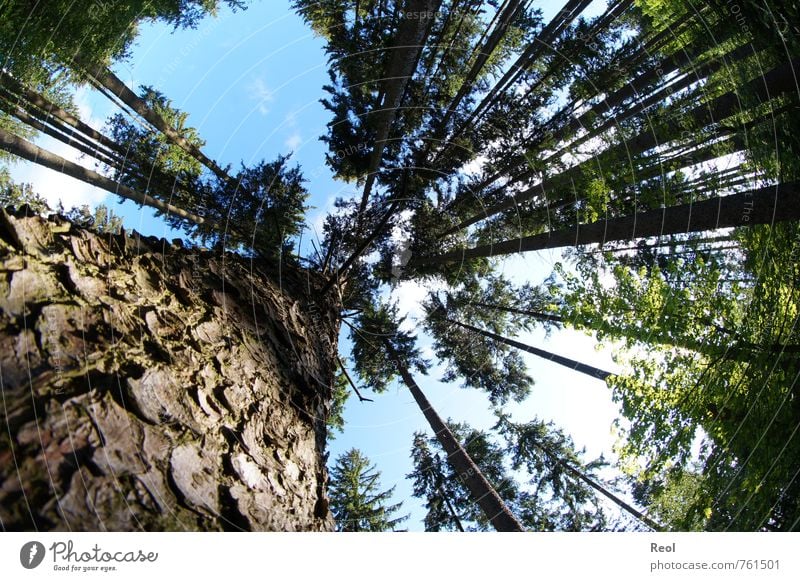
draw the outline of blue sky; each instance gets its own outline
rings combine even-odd
[[[190,121],[207,142],[204,153],[224,164],[253,163],[293,151],[293,160],[301,165],[311,194],[305,237],[321,236],[321,220],[337,196],[348,197],[357,193],[353,185],[334,181],[324,162],[326,147],[318,138],[326,133],[330,115],[319,102],[328,81],[323,45],[288,7],[288,0],[255,1],[248,10],[204,20],[196,30],[174,31],[164,26],[143,26],[130,61],[115,66],[116,73],[131,87],[149,83],[165,93],[179,109],[190,112]],[[404,478],[411,469],[409,454],[413,431],[428,431],[426,422],[407,390],[399,385],[363,404],[352,396],[347,406],[345,434],[337,435],[330,448],[331,458],[352,447],[359,447],[380,468],[383,486],[397,485],[396,496],[413,515],[406,525],[411,530],[421,530],[422,508],[411,496],[411,483]],[[526,421],[536,417],[551,420],[571,434],[578,446],[587,448],[589,459],[610,451],[614,441],[610,425],[618,413],[604,384],[533,356],[525,357],[536,384],[528,401],[510,407],[516,420]],[[57,196],[65,205],[106,203],[123,216],[126,228],[170,238],[180,235],[132,203],[119,204],[110,195],[38,167],[16,166],[15,178],[30,182],[54,203]],[[494,423],[485,395],[438,382],[442,370],[436,368],[419,383],[442,417],[467,422],[477,428],[488,428]],[[543,331],[522,335],[518,339],[614,372],[615,368],[608,350],[597,351],[595,340],[572,330],[554,332],[545,340]],[[561,255],[549,251],[502,261],[500,270],[511,279],[539,282],[546,278]],[[404,283],[392,294],[415,327],[425,289],[413,283]],[[77,98],[83,117],[99,128],[111,111],[104,99],[88,91],[81,91]],[[73,159],[65,148],[42,138],[41,145]],[[547,19],[563,2],[540,2]],[[591,5],[589,14],[603,10],[602,1]],[[343,333],[342,353],[349,347]]]

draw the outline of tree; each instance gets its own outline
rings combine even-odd
[[[662,526],[623,500],[597,477],[591,473],[605,465],[602,457],[598,460],[583,464],[580,459],[583,452],[578,452],[570,439],[552,425],[535,419],[525,424],[514,424],[507,415],[499,413],[497,429],[505,438],[513,459],[513,465],[516,469],[524,465],[530,474],[540,474],[541,482],[548,483],[552,487],[554,494],[561,497],[570,510],[566,517],[571,527],[582,527],[581,519],[597,517],[582,512],[581,505],[587,502],[587,493],[592,489],[610,500],[620,508],[650,528],[657,531],[662,530]],[[595,499],[595,510],[598,510]]]
[[[425,530],[436,532],[443,530],[456,530],[461,532],[465,531],[461,518],[455,506],[459,503],[453,485],[453,479],[448,477],[446,464],[439,455],[433,452],[429,443],[423,433],[417,432],[414,436],[411,455],[415,470],[406,477],[413,479],[413,493],[416,498],[425,498],[427,511],[424,521]]]
[[[46,201],[42,196],[35,192],[30,184],[20,184],[13,181],[6,168],[0,168],[0,207],[6,208],[10,206],[17,208],[26,204],[31,208],[34,213],[43,214],[49,211],[49,207]]]
[[[784,490],[792,488],[790,460],[795,422],[792,416],[797,398],[794,379],[798,370],[796,322],[797,299],[793,284],[796,272],[791,257],[796,247],[796,223],[738,229],[731,234],[735,247],[712,253],[698,251],[673,254],[668,247],[641,265],[607,257],[605,266],[585,256],[579,264],[580,276],[566,275],[564,319],[599,336],[623,340],[630,352],[619,355],[626,371],[608,380],[629,424],[620,450],[630,459],[645,501],[657,507],[678,502],[671,495],[693,493],[677,514],[674,508],[663,508],[673,526],[688,529],[703,527],[715,530],[790,529],[796,517],[796,503]],[[699,434],[704,442],[700,456],[695,458],[690,450]],[[723,273],[736,274],[732,281],[722,280]],[[691,247],[691,238],[682,243]]]
[[[358,449],[352,449],[339,456],[331,470],[329,486],[330,508],[336,522],[337,530],[345,532],[382,532],[396,529],[397,525],[406,520],[408,516],[392,518],[402,507],[402,503],[388,504],[395,487],[381,492],[380,473]]]
[[[385,305],[365,305],[358,318],[359,328],[352,327],[353,352],[359,376],[375,391],[383,391],[394,377],[399,376],[411,393],[434,433],[439,443],[447,453],[448,462],[464,484],[475,504],[480,507],[485,522],[489,522],[499,531],[522,532],[524,528],[489,481],[432,406],[411,374],[410,369],[412,365],[420,372],[426,372],[426,365],[414,343],[414,337],[409,333],[400,331],[395,307]]]
[[[595,476],[593,480],[566,462],[578,462],[579,452],[573,449],[571,441],[550,425],[534,422],[522,426],[514,424],[501,414],[500,421],[492,432],[477,430],[464,423],[448,422],[448,426],[497,490],[528,530],[534,531],[583,530],[602,530],[606,525],[606,517],[594,494],[598,490],[624,506],[640,519],[642,515],[600,484],[601,480]],[[414,481],[414,496],[425,499],[428,512],[425,518],[426,531],[463,530],[464,522],[473,530],[485,530],[487,525],[484,515],[467,499],[468,493],[463,480],[441,457],[447,453],[435,437],[426,438],[420,432],[414,436],[412,451],[414,470],[409,476]],[[530,447],[540,436],[558,447],[560,457],[554,454],[537,457]],[[584,470],[589,474],[605,464],[602,459],[585,465]],[[528,480],[520,479],[521,467]],[[532,436],[536,429],[539,436]]]
[[[470,530],[487,530],[491,523],[485,512],[475,500],[462,474],[452,468],[447,450],[436,436],[427,438],[421,433],[416,433],[411,454],[415,469],[408,477],[414,479],[414,496],[425,499],[428,512],[424,520],[426,531],[459,530],[463,531],[465,523],[470,524]],[[510,507],[516,508],[516,502],[519,492],[516,482],[503,465],[503,453],[499,446],[489,439],[488,435],[465,424],[447,421],[447,428],[473,460],[481,473],[485,475],[500,498]]]
[[[85,228],[92,229],[101,234],[120,234],[122,226],[122,221],[120,217],[114,214],[113,210],[109,210],[104,204],[98,204],[93,212],[87,204],[80,207],[75,207],[68,212],[66,216],[72,223]]]
[[[718,228],[734,227],[745,224],[762,225],[782,221],[795,221],[800,215],[800,206],[797,202],[797,183],[790,182],[694,203],[643,212],[628,217],[604,220],[528,237],[454,251],[437,256],[413,258],[408,267],[422,267],[471,259],[568,246],[593,244],[673,234],[702,232]]]

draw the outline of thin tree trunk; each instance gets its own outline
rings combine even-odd
[[[0,148],[22,158],[84,182],[138,203],[152,207],[166,213],[170,213],[197,224],[201,224],[205,222],[204,218],[134,190],[126,186],[41,148],[0,128]]]
[[[125,85],[116,75],[104,66],[97,67],[77,61],[78,65],[85,70],[103,87],[119,99],[164,135],[173,143],[182,149],[210,170],[221,180],[226,183],[231,181],[231,177],[216,162],[209,158],[197,147],[185,139],[166,123],[164,119],[149,107],[146,102]]]
[[[613,374],[595,367],[531,346],[522,343],[512,339],[451,319],[447,319],[448,322],[462,327],[472,332],[537,356],[597,379],[604,381]]]
[[[22,100],[33,105],[48,115],[55,117],[74,128],[80,133],[89,137],[97,142],[121,155],[125,156],[125,150],[115,142],[82,121],[70,113],[62,109],[35,91],[28,89],[7,73],[0,71],[0,86],[17,95]]]
[[[42,114],[36,110],[30,112],[20,105],[15,105],[10,94],[0,88],[0,109],[13,116],[30,127],[71,147],[84,154],[94,158],[111,167],[122,165],[122,159],[113,152],[106,150],[96,143],[90,141],[67,125],[58,123],[56,119]]]
[[[527,442],[543,451],[550,459],[563,467],[569,472],[606,497],[618,506],[655,531],[663,531],[664,527],[647,516],[592,479],[585,475],[582,471],[575,468],[567,462],[556,455],[545,446],[528,438]]]
[[[690,203],[567,228],[560,230],[471,248],[452,251],[438,256],[412,258],[407,268],[423,267],[451,263],[474,258],[498,256],[554,248],[592,244],[604,244],[608,242],[695,232],[703,232],[726,228],[800,220],[800,192],[796,181],[714,198],[695,203]]]
[[[568,179],[584,168],[597,164],[599,159],[622,155],[627,159],[634,155],[644,152],[670,140],[667,136],[653,130],[649,129],[582,162],[557,175],[546,179],[541,183],[516,194],[504,201],[487,208],[482,212],[464,220],[443,234],[444,235],[455,232],[534,198]],[[738,90],[727,93],[708,102],[697,106],[682,117],[700,126],[705,126],[722,120],[737,112],[740,102],[739,92],[752,93],[763,102],[773,99],[783,93],[796,91],[793,75],[793,71],[800,67],[800,61],[794,60],[777,67]],[[557,206],[573,199],[552,201],[549,206]]]
[[[525,529],[505,504],[491,484],[486,479],[478,467],[470,457],[432,406],[391,344],[387,341],[385,345],[403,380],[428,421],[438,440],[447,454],[448,461],[451,465],[487,518],[499,532],[521,532]]]
[[[459,532],[466,532],[454,508],[445,491],[440,488],[440,492],[442,493],[446,506]]]
[[[433,20],[426,18],[409,19],[404,18],[401,23],[388,67],[384,100],[380,110],[371,113],[378,115],[376,134],[365,184],[359,209],[359,221],[366,208],[375,178],[380,166],[384,150],[388,140],[391,127],[396,117],[405,89],[413,74]],[[417,12],[437,12],[443,0],[406,0],[406,11]]]
[[[470,90],[479,74],[514,20],[524,10],[526,2],[522,0],[507,0],[498,13],[498,23],[486,41],[485,45],[480,48],[477,58],[468,72],[456,95],[449,105],[441,124],[442,128],[446,128],[448,122],[457,109],[460,103]]]

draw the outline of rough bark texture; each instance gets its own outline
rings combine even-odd
[[[338,322],[332,309],[308,299],[317,295],[322,282],[309,274],[284,267],[279,276],[234,255],[187,249],[152,237],[93,234],[59,218],[45,219],[0,211],[0,474],[0,526],[6,530],[331,530],[333,523],[326,496],[325,429],[337,347]]]

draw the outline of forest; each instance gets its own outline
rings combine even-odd
[[[799,531],[800,518],[800,13],[797,3],[765,0],[291,0],[290,10],[322,46],[326,82],[311,98],[322,105],[328,122],[315,136],[325,145],[324,171],[349,189],[325,210],[318,237],[310,237],[311,181],[290,147],[274,157],[229,163],[212,158],[199,121],[158,86],[128,84],[119,71],[132,57],[140,31],[154,23],[191,36],[216,19],[245,22],[258,0],[0,0],[0,500],[0,531],[128,531],[399,531],[411,526],[408,504],[359,446],[330,457],[331,442],[348,433],[347,405],[368,405],[401,388],[427,426],[404,445],[412,470],[407,475],[424,531]],[[527,362],[531,355],[605,390],[618,409],[613,453],[595,458],[548,418],[514,412],[540,385]],[[110,206],[54,207],[43,192],[13,176],[19,164],[35,164],[151,210],[178,238],[142,235]],[[425,392],[440,382],[481,394],[493,426],[476,426],[434,407]],[[614,352],[613,370],[547,344],[564,329],[574,329]],[[101,124],[83,115],[77,95],[89,91],[115,111]],[[547,251],[560,257],[546,276],[533,276],[521,265]],[[424,290],[415,321],[400,306],[410,283]]]

